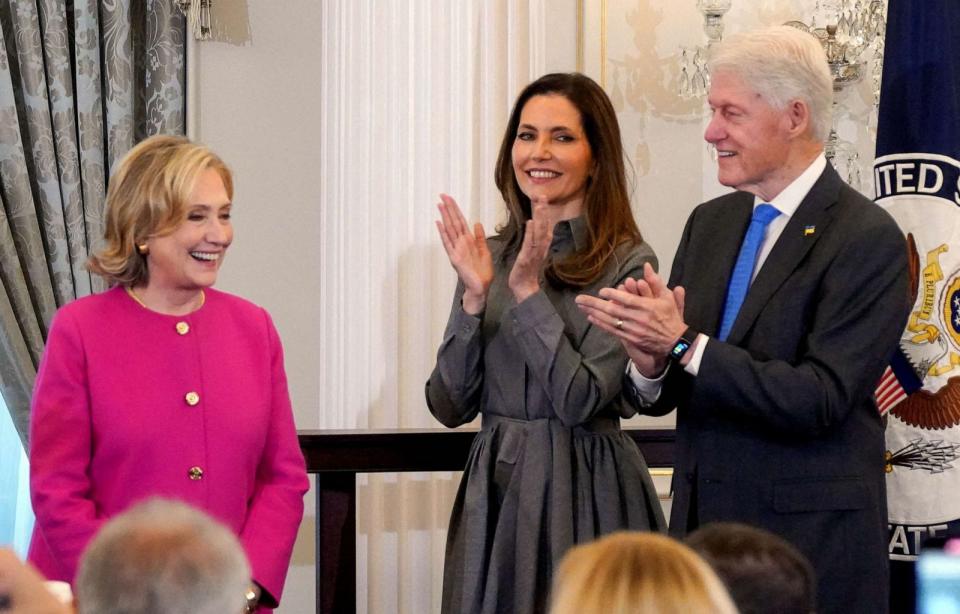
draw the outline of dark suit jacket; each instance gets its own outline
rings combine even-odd
[[[683,536],[692,504],[700,524],[722,520],[739,521],[771,530],[797,545],[812,561],[818,576],[818,612],[885,612],[887,608],[887,524],[884,476],[884,429],[872,392],[905,325],[909,309],[905,239],[889,214],[846,185],[829,164],[786,226],[751,287],[727,341],[709,340],[696,378],[675,367],[667,375],[659,401],[641,412],[660,416],[677,407],[677,442],[671,534]],[[698,206],[689,218],[675,259],[669,285],[686,287],[685,322],[713,338],[719,329],[728,280],[752,212],[753,195],[734,192]]]

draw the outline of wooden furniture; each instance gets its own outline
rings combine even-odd
[[[321,614],[354,612],[356,604],[356,477],[357,473],[460,471],[465,465],[469,450],[477,431],[464,429],[400,429],[379,431],[363,430],[299,430],[300,444],[307,463],[307,472],[316,474],[316,592],[316,611]],[[673,429],[624,429],[636,442],[650,467],[672,467],[674,434]]]

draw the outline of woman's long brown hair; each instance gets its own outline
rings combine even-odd
[[[507,221],[496,230],[505,243],[504,256],[519,251],[526,222],[532,216],[530,199],[521,191],[512,166],[512,149],[523,109],[528,100],[537,95],[560,95],[570,101],[579,112],[583,129],[590,147],[595,171],[588,180],[584,201],[584,211],[590,245],[565,258],[548,264],[544,275],[554,284],[579,288],[594,282],[603,272],[619,246],[625,244],[640,244],[642,238],[630,208],[625,171],[624,155],[619,126],[613,106],[603,89],[590,78],[578,73],[551,73],[529,84],[520,94],[512,110],[497,159],[495,181],[504,199],[508,212]]]

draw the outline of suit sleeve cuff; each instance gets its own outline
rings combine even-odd
[[[696,344],[694,348],[689,362],[684,367],[684,371],[694,376],[698,375],[699,370],[703,355],[709,339],[711,338],[701,332],[697,337]]]

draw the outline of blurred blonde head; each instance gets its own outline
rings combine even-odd
[[[704,560],[688,547],[670,538],[658,534],[619,532],[571,549],[563,560],[554,580],[551,614],[737,614],[737,610],[722,583]]]
[[[148,283],[149,273],[145,255],[137,249],[151,236],[162,236],[173,231],[185,218],[186,206],[199,176],[208,169],[216,171],[222,180],[229,199],[233,197],[232,174],[220,158],[206,147],[184,137],[157,135],[146,139],[131,149],[120,162],[109,183],[105,209],[104,248],[90,257],[87,265],[90,271],[101,276],[111,285],[139,286]]]

